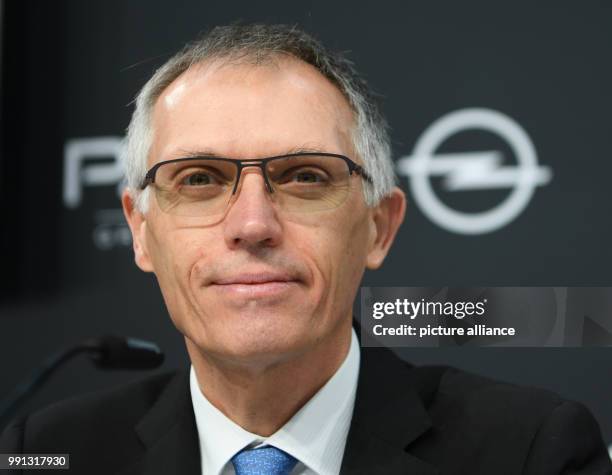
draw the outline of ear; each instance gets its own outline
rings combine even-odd
[[[397,187],[394,187],[390,195],[384,198],[372,211],[372,238],[366,259],[366,267],[369,269],[376,269],[381,266],[394,240],[398,230],[404,219],[406,208],[406,198],[404,192]]]
[[[146,272],[153,272],[153,268],[147,246],[146,235],[146,227],[147,225],[146,216],[137,209],[134,199],[130,190],[126,188],[122,193],[121,200],[125,217],[131,231],[136,265],[142,270]]]

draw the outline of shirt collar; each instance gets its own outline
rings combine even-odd
[[[360,363],[359,343],[354,329],[352,329],[351,344],[346,358],[334,374],[317,393],[276,432],[267,438],[248,432],[228,418],[207,400],[199,388],[193,365],[190,371],[190,389],[200,443],[200,449],[203,472],[207,475],[218,475],[235,454],[247,445],[261,443],[270,444],[290,454],[319,475],[337,474],[340,468],[353,411]]]

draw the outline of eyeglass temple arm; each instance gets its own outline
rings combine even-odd
[[[141,191],[145,189],[148,185],[154,182],[154,170],[150,170],[146,175],[139,186],[139,188]],[[153,171],[153,173],[150,172]]]
[[[362,166],[354,164],[351,168],[351,173],[354,172],[361,176],[367,181],[371,184],[373,184],[373,180],[370,175],[366,172]]]

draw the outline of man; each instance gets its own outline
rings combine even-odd
[[[71,453],[71,472],[87,474],[379,474],[556,474],[563,473],[608,474],[612,472],[597,423],[584,407],[544,391],[518,388],[445,367],[414,367],[397,359],[386,349],[361,349],[352,325],[352,305],[365,268],[376,269],[382,264],[405,214],[405,195],[395,186],[386,125],[366,86],[346,59],[329,51],[295,27],[250,25],[217,28],[170,59],[141,90],[129,129],[126,158],[128,186],[121,199],[133,237],[136,264],[145,272],[155,272],[172,321],[184,336],[192,370],[160,375],[125,387],[60,403],[17,422],[5,434],[0,452]]]

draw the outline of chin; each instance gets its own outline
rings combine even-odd
[[[237,325],[226,325],[219,330],[215,352],[220,356],[238,360],[243,360],[253,363],[262,360],[266,361],[279,360],[301,352],[308,348],[311,335],[308,334],[308,326],[304,325],[286,324],[290,322],[282,322],[277,318],[254,318],[250,321]]]

